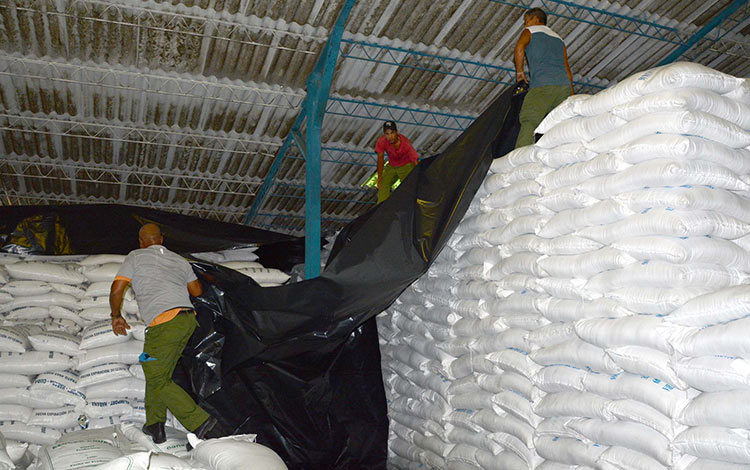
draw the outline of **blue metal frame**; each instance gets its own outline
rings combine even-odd
[[[463,131],[475,120],[476,116],[453,114],[394,105],[385,105],[375,102],[336,97],[331,97],[326,110],[327,114],[374,120],[390,120],[400,123],[435,128],[459,131]]]
[[[306,148],[302,148],[307,160],[306,164],[305,245],[305,278],[309,279],[319,276],[320,272],[321,202],[321,129],[337,60],[340,48],[340,44],[345,25],[356,0],[347,0],[339,14],[330,36],[314,69],[307,80],[307,120],[305,140]]]
[[[666,58],[659,65],[666,65],[679,59],[702,39],[708,35],[712,31],[717,28],[734,13],[747,4],[749,0],[735,0],[714,17],[704,26],[696,32],[683,44],[676,49]]]
[[[574,21],[597,26],[674,44],[684,44],[687,39],[677,28],[664,25],[633,16],[620,14],[597,8],[578,4],[567,0],[490,0],[498,3],[528,9],[535,7],[541,7],[549,15],[565,18]]]
[[[349,39],[342,39],[342,49],[340,54],[344,58],[348,58],[441,74],[511,86],[515,85],[515,69],[476,61],[454,58],[397,47],[382,45],[365,41],[357,41]],[[591,91],[596,92],[606,87],[586,82],[574,81],[574,84],[580,86],[579,91]],[[395,53],[407,56],[400,60]],[[458,72],[449,71],[454,68],[459,68]],[[406,63],[407,58],[413,63]]]

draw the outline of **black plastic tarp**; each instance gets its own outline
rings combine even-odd
[[[388,427],[375,316],[389,306],[409,285],[426,271],[459,223],[484,178],[494,156],[503,155],[513,148],[518,129],[518,113],[523,97],[510,90],[501,96],[459,137],[442,154],[421,162],[390,198],[349,224],[338,236],[326,268],[319,278],[270,289],[249,286],[247,282],[206,264],[195,267],[204,270],[203,279],[217,278],[215,295],[204,296],[201,312],[211,312],[212,322],[194,338],[196,348],[186,374],[208,408],[221,419],[227,431],[258,433],[258,440],[280,453],[291,469],[385,469]]]
[[[517,131],[517,113],[520,100],[510,90],[502,95],[455,141],[441,154],[421,162],[390,198],[349,224],[338,236],[327,266],[319,278],[274,288],[262,288],[238,272],[193,259],[193,266],[204,286],[204,295],[195,301],[200,325],[184,354],[175,378],[198,398],[200,404],[218,418],[225,433],[256,433],[259,441],[279,453],[291,469],[385,469],[388,427],[375,316],[389,306],[401,292],[426,271],[459,223],[486,174],[493,157],[511,150]],[[138,225],[132,225],[132,208],[94,206],[53,208],[0,208],[0,233],[12,232],[24,215],[59,214],[68,230],[72,248],[79,253],[124,253],[136,248]],[[238,233],[212,221],[199,229],[194,220],[160,215],[145,209],[142,220],[159,223],[167,235],[166,246],[182,253],[216,250],[241,245],[251,239],[264,241],[275,256],[283,257],[281,250],[272,250],[273,242],[298,243],[286,237],[262,231]],[[90,216],[92,210],[97,210],[96,222],[86,221],[86,225],[107,224],[90,232],[75,224]],[[125,211],[120,217],[114,209]]]
[[[41,255],[92,254],[106,253],[125,254],[137,247],[138,231],[143,224],[151,222],[160,226],[165,238],[165,245],[178,253],[194,253],[225,250],[257,246],[256,252],[264,266],[287,270],[296,264],[304,262],[304,242],[301,238],[236,224],[213,221],[142,207],[112,204],[90,204],[86,205],[13,206],[0,206],[0,242],[4,252]]]

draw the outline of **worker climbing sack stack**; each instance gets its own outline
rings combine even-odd
[[[157,445],[139,429],[145,421],[145,379],[140,363],[146,326],[139,320],[137,306],[131,291],[125,293],[122,310],[131,328],[126,335],[114,336],[110,317],[109,296],[110,288],[124,258],[120,255],[94,255],[86,257],[23,257],[0,254],[0,432],[14,457],[16,469],[26,468],[31,461],[41,469],[68,469],[108,462],[134,451],[141,452],[140,459],[125,461],[149,464],[151,453],[165,453],[184,459],[187,455],[187,432],[170,413],[167,418],[166,441]],[[269,269],[234,254],[230,258],[222,255],[219,262],[255,277],[263,285],[280,285],[290,277],[279,270]],[[88,431],[106,429],[102,438],[70,434],[83,428]],[[119,448],[113,436],[118,433],[127,440],[128,446]],[[184,468],[203,468],[203,464],[185,462]],[[255,257],[250,251],[243,251],[246,258]],[[109,446],[102,444],[102,440],[115,442]],[[226,468],[207,464],[204,468]]]
[[[745,409],[750,400],[750,342],[746,283],[750,272],[750,149],[750,83],[696,64],[676,63],[634,75],[595,96],[574,95],[550,113],[535,131],[544,134],[535,145],[522,147],[496,160],[460,225],[432,267],[379,318],[384,375],[392,424],[390,458],[403,469],[416,464],[473,468],[598,468],[679,469],[727,468],[750,464],[750,445],[745,438],[750,419]]]

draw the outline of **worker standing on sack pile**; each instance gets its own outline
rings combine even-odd
[[[574,93],[572,75],[568,62],[566,45],[560,36],[546,26],[547,19],[544,11],[539,8],[532,8],[525,13],[524,18],[525,27],[515,47],[514,58],[517,82],[528,83],[529,89],[524,99],[519,118],[521,126],[515,148],[534,144],[534,131],[548,113]],[[524,71],[524,58],[528,61],[531,79],[530,81]]]
[[[132,285],[142,320],[148,325],[145,335],[144,351],[139,359],[143,369],[146,381],[145,397],[146,421],[142,429],[144,433],[152,437],[154,443],[166,442],[165,425],[167,408],[189,430],[199,438],[214,437],[209,435],[218,421],[196,404],[190,396],[171,379],[178,360],[197,326],[196,314],[188,294],[198,298],[202,293],[202,287],[187,260],[162,246],[163,238],[159,228],[154,224],[146,224],[140,229],[139,236],[140,249],[130,252],[123,262],[111,287],[110,298],[112,329],[116,335],[125,335],[130,327],[121,314],[121,305],[128,283]]]
[[[403,181],[413,169],[416,165],[419,157],[416,151],[409,140],[403,135],[398,133],[395,121],[386,121],[383,126],[384,133],[378,140],[375,146],[375,150],[378,156],[378,160],[377,167],[378,203],[382,202],[390,196],[391,188],[397,179]],[[384,167],[384,153],[388,154],[388,165]]]

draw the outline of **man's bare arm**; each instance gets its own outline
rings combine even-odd
[[[112,328],[115,335],[125,335],[127,334],[126,330],[131,328],[121,314],[121,307],[125,291],[129,283],[128,281],[120,279],[116,279],[112,284],[110,292],[109,301],[111,310]]]
[[[524,70],[525,50],[531,40],[531,33],[528,29],[524,29],[515,47],[514,60],[516,71],[516,80],[520,82],[521,81],[529,82]]]
[[[570,81],[571,89],[571,94],[574,94],[573,79],[571,70],[569,65],[567,52],[567,48],[565,46],[564,49],[564,61],[566,70]]]
[[[188,291],[191,296],[196,297],[200,296],[203,292],[202,287],[199,280],[196,279],[188,283],[187,286]]]

